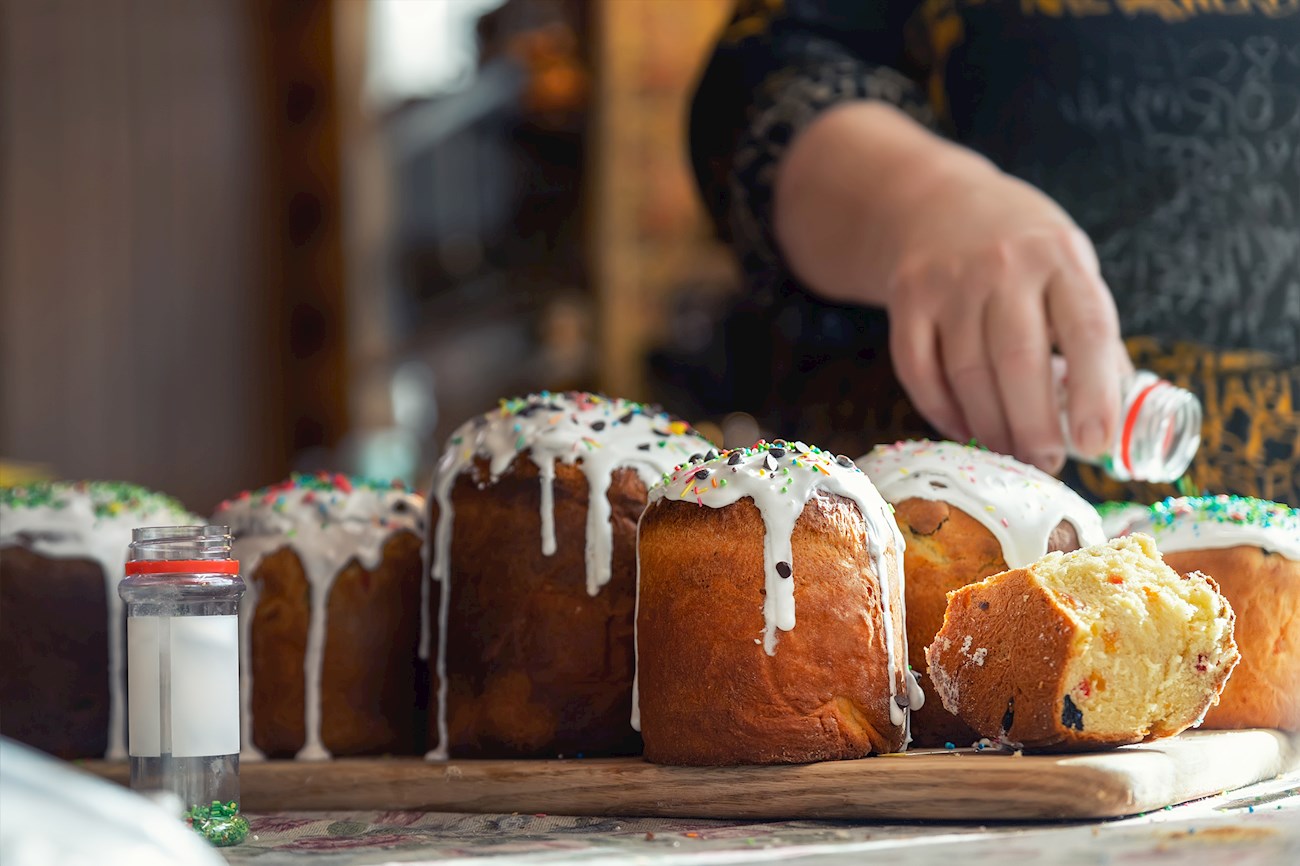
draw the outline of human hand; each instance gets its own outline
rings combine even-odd
[[[1097,257],[1088,238],[1053,201],[1032,186],[985,165],[967,165],[941,192],[903,215],[897,230],[895,266],[887,281],[885,303],[890,319],[892,356],[898,377],[919,411],[946,436],[962,441],[973,437],[992,450],[1012,454],[1053,474],[1063,466],[1066,448],[1052,363],[1054,349],[1062,355],[1069,374],[1065,381],[1065,405],[1073,447],[1084,457],[1105,452],[1118,422],[1120,378],[1129,368],[1112,296],[1100,275]]]
[[[831,301],[885,306],[891,321],[891,353],[898,377],[918,410],[944,435],[962,442],[974,436],[983,444],[1055,473],[1062,466],[1066,446],[1059,414],[1066,408],[1074,454],[1095,458],[1107,449],[1117,424],[1120,378],[1132,369],[1120,339],[1117,313],[1090,241],[1061,208],[1033,186],[1005,174],[977,154],[940,138],[890,106],[870,101],[846,104],[824,113],[795,139],[780,165],[775,184],[774,230],[787,261],[806,286]],[[1053,350],[1062,354],[1069,370],[1064,408],[1059,402],[1052,374]]]

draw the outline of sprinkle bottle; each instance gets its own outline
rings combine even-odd
[[[248,823],[239,813],[239,748],[238,604],[246,587],[239,574],[239,563],[230,558],[231,537],[226,526],[175,526],[135,528],[119,592],[126,606],[128,670],[128,749],[133,790],[168,790],[182,799],[187,821],[216,846],[236,845],[247,836]]]
[[[1101,466],[1109,476],[1120,481],[1172,483],[1183,477],[1199,447],[1202,421],[1202,407],[1196,395],[1169,382],[1149,371],[1140,370],[1122,379],[1118,422],[1111,447],[1094,460],[1078,455],[1070,440],[1069,427],[1063,408],[1062,425],[1069,455],[1081,461]],[[1065,402],[1064,375],[1058,379],[1058,395],[1063,407]]]

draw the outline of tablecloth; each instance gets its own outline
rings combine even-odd
[[[1300,777],[1300,773],[1142,816],[1101,822],[1062,824],[871,823],[807,820],[760,822],[681,819],[603,818],[521,814],[499,815],[405,812],[291,812],[250,815],[251,837],[241,847],[222,850],[229,863],[274,866],[372,866],[391,863],[439,863],[466,857],[495,865],[574,862],[589,866],[756,863],[796,861],[809,866],[887,862],[893,866],[928,863],[980,866],[1005,863],[1080,864],[1157,864],[1190,863],[1223,866],[1300,866]]]

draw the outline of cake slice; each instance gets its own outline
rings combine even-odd
[[[1025,568],[1006,571],[950,593],[942,629],[926,651],[933,687],[945,707],[982,735],[1018,747],[1055,750],[1098,749],[1171,736],[1199,722],[1218,697],[1239,656],[1233,635],[1234,613],[1212,579],[1195,572],[1182,576],[1164,563],[1151,537],[1135,535],[1068,553],[1051,553]]]

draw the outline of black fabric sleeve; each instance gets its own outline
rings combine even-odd
[[[741,0],[730,24],[720,40],[698,86],[691,106],[690,127],[692,161],[698,183],[721,236],[732,244],[747,274],[783,267],[773,236],[771,214],[775,169],[790,143],[821,111],[850,100],[875,99],[895,105],[925,124],[934,126],[923,83],[924,72],[906,50],[908,22],[917,4],[870,0]]]

